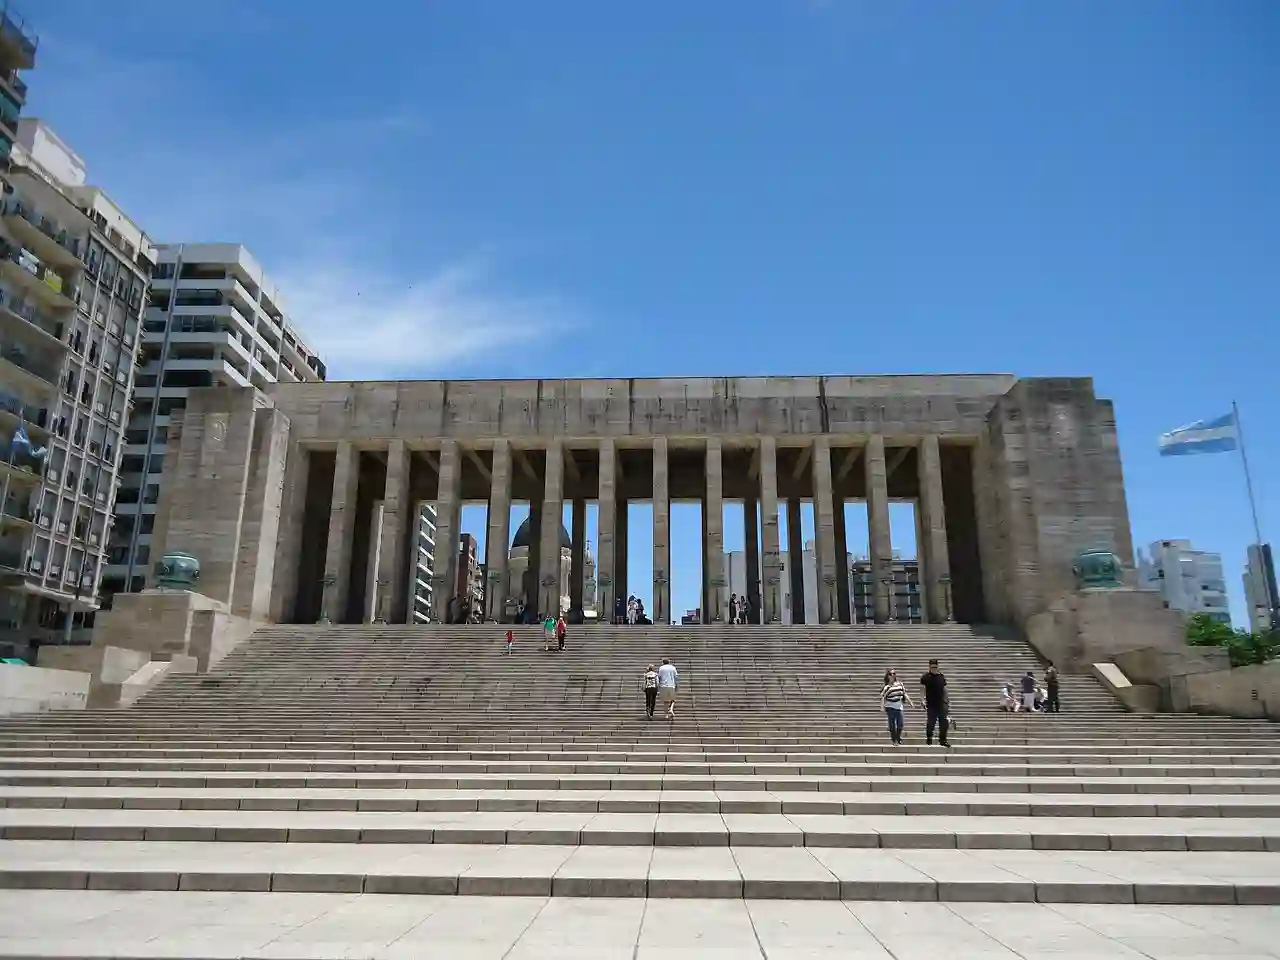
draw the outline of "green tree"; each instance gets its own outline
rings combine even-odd
[[[1258,633],[1234,629],[1204,613],[1196,613],[1187,619],[1186,636],[1189,644],[1195,646],[1210,646],[1226,648],[1232,666],[1239,666],[1262,663],[1280,656],[1280,635],[1273,631]]]

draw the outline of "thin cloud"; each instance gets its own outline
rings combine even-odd
[[[488,260],[470,259],[446,265],[429,276],[409,284],[393,282],[343,263],[318,263],[285,271],[278,279],[286,298],[286,307],[299,330],[326,363],[330,379],[407,379],[440,375],[462,360],[482,363],[488,357],[498,358],[538,337],[577,326],[576,310],[559,297],[522,295],[502,289]]]

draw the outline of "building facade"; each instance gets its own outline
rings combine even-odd
[[[457,569],[454,594],[459,600],[466,615],[482,613],[484,598],[484,583],[478,552],[479,547],[476,539],[471,533],[462,533],[459,538]]]
[[[653,555],[650,615],[655,622],[670,622],[670,502],[698,498],[704,520],[704,620],[723,622],[727,600],[722,522],[724,498],[743,500],[760,520],[760,583],[747,585],[766,622],[782,622],[780,510],[798,514],[802,499],[815,502],[817,622],[850,622],[852,614],[843,519],[846,500],[866,503],[873,580],[892,567],[889,500],[914,500],[918,517],[922,611],[930,623],[947,619],[1020,624],[1075,588],[1072,563],[1085,549],[1110,548],[1130,570],[1134,561],[1113,411],[1086,379],[1019,379],[1008,374],[904,377],[802,377],[641,380],[344,382],[275,384],[265,391],[197,390],[169,433],[180,454],[167,460],[154,541],[164,548],[189,549],[202,559],[201,591],[249,616],[289,622],[358,621],[365,607],[366,559],[375,502],[382,502],[379,564],[395,572],[406,568],[414,502],[436,503],[437,543],[456,543],[462,502],[488,502],[488,578],[504,582],[507,557],[493,545],[507,542],[513,499],[534,505],[527,568],[536,571],[540,610],[551,610],[564,593],[562,560],[564,504],[598,502],[597,605],[603,610],[628,593],[628,502],[651,502]],[[457,551],[438,550],[432,602],[438,620],[452,601]],[[387,619],[403,622],[410,614],[399,576],[392,576]],[[568,593],[581,583],[576,519]],[[881,590],[872,603],[876,621],[888,620],[891,598]],[[490,591],[487,615],[497,620],[500,591]],[[799,521],[786,524],[798,540]],[[758,540],[747,530],[748,552]]]
[[[1270,543],[1249,545],[1243,580],[1249,621],[1249,629],[1255,633],[1266,633],[1280,628],[1280,594],[1277,590],[1277,581]]]
[[[409,576],[407,588],[409,623],[425,623],[433,621],[436,538],[436,511],[434,503],[419,503],[412,512],[411,523]]]
[[[6,0],[0,1],[0,167],[7,161],[19,136],[18,126],[21,113],[26,101],[27,87],[21,73],[35,68],[38,37],[15,8]]]
[[[5,519],[0,539],[0,565],[5,570],[2,620],[28,640],[49,641],[58,630],[69,639],[73,625],[95,609],[108,538],[143,309],[155,255],[150,239],[99,189],[86,184],[84,164],[41,120],[22,119],[5,174],[3,204],[0,208],[0,397],[0,438],[7,461],[4,495]]]
[[[1145,555],[1139,558],[1138,571],[1139,587],[1160,592],[1167,607],[1191,614],[1203,613],[1222,623],[1230,624],[1231,618],[1220,554],[1196,550],[1188,540],[1162,540],[1151,543]]]
[[[115,523],[103,585],[104,594],[142,589],[151,563],[151,537],[164,462],[168,451],[168,424],[172,412],[183,407],[192,388],[216,386],[265,388],[276,382],[314,382],[325,379],[325,365],[302,337],[285,310],[282,292],[241,244],[160,244],[145,316],[133,411],[127,429]]]

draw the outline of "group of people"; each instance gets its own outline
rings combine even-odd
[[[660,695],[666,709],[665,718],[669,720],[675,720],[675,707],[679,673],[669,659],[664,658],[661,665],[656,667],[651,663],[647,666],[643,679],[643,688],[645,699],[647,717],[651,720],[654,715],[656,703]]]
[[[613,621],[615,624],[644,625],[649,623],[642,600],[630,594],[625,601],[620,596],[615,600]]]
[[[729,600],[729,623],[737,625],[752,623],[752,614],[751,599],[745,594],[740,596],[733,592]]]
[[[952,725],[949,713],[949,701],[945,676],[940,670],[938,660],[930,659],[927,671],[920,678],[926,711],[926,743],[932,746],[935,730],[939,733],[939,742],[942,747],[951,748],[948,737]],[[905,726],[905,706],[916,706],[894,669],[889,669],[885,675],[880,697],[880,703],[885,712],[892,745],[902,745]]]
[[[1015,683],[1005,682],[1000,695],[1000,710],[1011,713],[1024,712],[1058,713],[1061,709],[1059,692],[1060,686],[1059,674],[1051,660],[1047,665],[1043,684],[1038,683],[1033,671],[1027,670],[1018,684],[1019,694],[1015,694]]]
[[[553,650],[565,651],[567,632],[567,625],[565,617],[562,613],[558,618],[547,616],[543,622],[544,644],[544,651],[549,652]],[[504,654],[510,656],[513,652],[515,635],[514,630],[509,628],[506,633]]]

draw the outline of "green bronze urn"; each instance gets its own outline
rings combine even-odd
[[[155,564],[154,571],[158,585],[163,588],[189,590],[193,589],[200,576],[200,563],[196,557],[188,553],[180,551],[170,551],[165,554],[162,559]]]
[[[1116,554],[1105,548],[1086,550],[1077,555],[1072,569],[1078,589],[1113,589],[1122,586],[1122,562]]]

